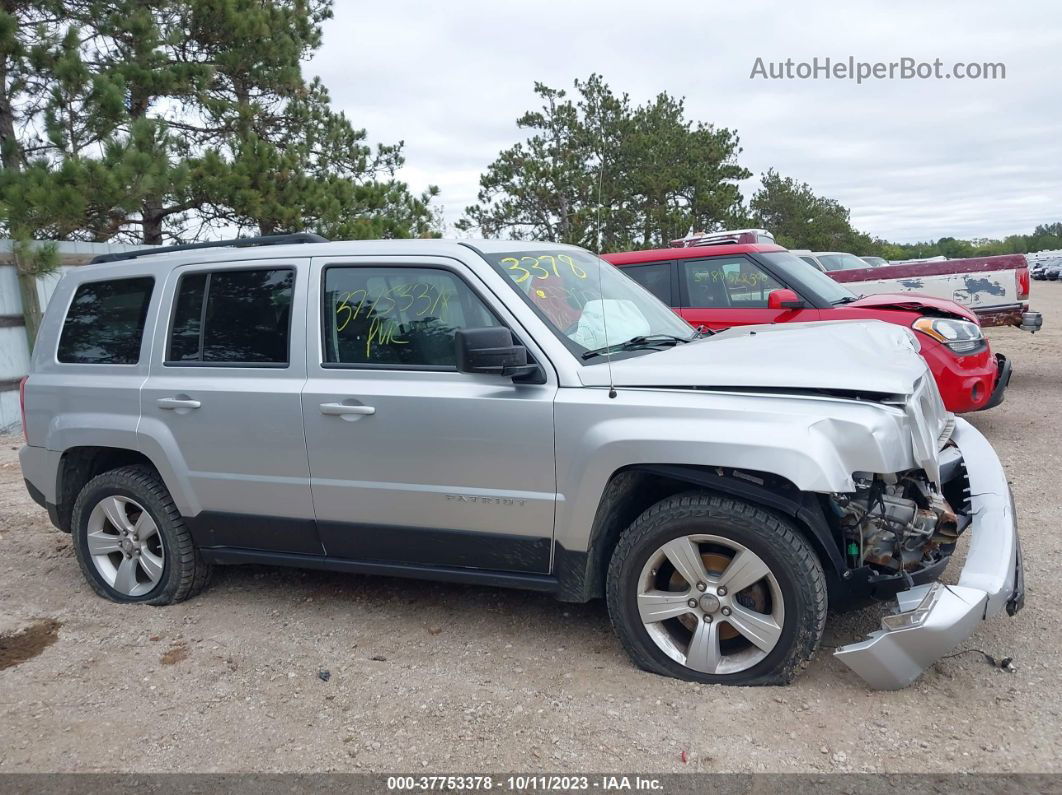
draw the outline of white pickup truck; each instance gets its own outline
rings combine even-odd
[[[1020,254],[961,259],[909,262],[872,267],[853,255],[837,252],[792,251],[798,256],[826,273],[836,281],[845,284],[856,293],[869,294],[910,292],[950,300],[968,307],[977,314],[982,326],[998,326],[1011,325],[1033,333],[1042,327],[1042,315],[1029,309],[1030,272],[1025,256]]]

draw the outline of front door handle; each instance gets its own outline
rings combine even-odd
[[[159,408],[168,410],[185,409],[195,409],[200,408],[201,402],[197,400],[185,398],[173,397],[168,398],[161,398],[156,401]]]
[[[357,404],[335,403],[324,403],[319,405],[321,413],[325,415],[336,416],[363,415],[371,415],[375,414],[375,407]]]

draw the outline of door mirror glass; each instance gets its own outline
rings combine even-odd
[[[538,365],[529,362],[526,348],[515,341],[511,332],[503,327],[476,328],[458,329],[455,334],[455,342],[457,369],[459,372],[496,375],[507,377],[527,377],[540,372]]]
[[[768,308],[773,310],[790,309],[800,309],[806,306],[805,302],[798,296],[796,292],[790,289],[777,289],[771,291],[768,296]]]

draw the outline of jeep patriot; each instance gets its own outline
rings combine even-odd
[[[411,240],[336,242],[300,235],[110,255],[64,275],[45,313],[23,391],[25,444],[20,459],[28,490],[60,530],[71,533],[80,569],[95,592],[111,601],[166,605],[197,595],[207,583],[212,565],[255,563],[535,589],[572,602],[604,597],[617,635],[635,663],[648,671],[705,683],[776,684],[788,682],[811,661],[828,613],[882,600],[891,605],[877,631],[834,652],[874,688],[902,688],[991,616],[1020,609],[1025,594],[1012,498],[996,452],[976,429],[946,411],[911,330],[873,320],[749,326],[714,333],[697,331],[636,282],[582,248],[538,242]],[[963,536],[968,548],[957,586],[936,582]]]

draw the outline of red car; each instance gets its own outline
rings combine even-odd
[[[622,269],[692,324],[715,330],[749,324],[856,319],[876,319],[913,328],[947,408],[955,413],[988,409],[1001,403],[1011,374],[1011,364],[1003,355],[992,353],[974,313],[953,301],[912,294],[877,294],[860,297],[778,245],[759,243],[718,244],[606,254],[603,258]]]

